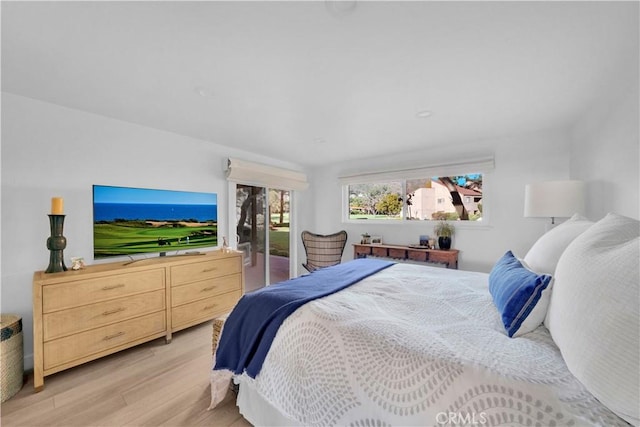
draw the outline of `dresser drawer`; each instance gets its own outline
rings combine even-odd
[[[171,267],[171,284],[174,286],[191,282],[199,281],[242,272],[242,264],[240,255],[236,257],[217,259]]]
[[[165,292],[160,290],[150,292],[82,306],[75,308],[48,313],[43,315],[44,340],[46,341],[74,333],[102,326],[134,317],[159,311],[165,309]]]
[[[91,330],[44,343],[44,370],[50,369],[62,364],[103,351],[158,333],[163,333],[166,329],[166,314],[164,310],[156,313]]]
[[[436,263],[448,263],[455,262],[456,260],[456,254],[452,252],[430,252],[428,257],[428,261]]]
[[[42,295],[44,313],[70,308],[138,293],[155,290],[164,289],[164,269],[157,269],[149,271],[113,275],[106,277],[43,286]]]
[[[200,300],[187,304],[172,308],[172,324],[174,328],[200,320],[205,320],[230,311],[235,305],[241,297],[241,290],[230,292],[210,298]]]
[[[425,262],[428,258],[429,254],[425,251],[413,250],[409,249],[408,251],[407,249],[407,259],[416,261],[420,261]]]
[[[171,291],[172,299],[171,303],[173,307],[194,301],[222,294],[230,291],[241,290],[241,276],[239,273],[213,279],[191,283],[185,285],[172,287]]]

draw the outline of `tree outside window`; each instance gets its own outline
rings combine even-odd
[[[402,194],[402,182],[387,182],[383,183],[361,184],[349,185],[349,219],[390,219],[401,220],[401,216],[403,203]]]
[[[483,186],[483,174],[472,174],[449,176],[439,176],[388,182],[360,184],[352,184],[348,186],[349,202],[349,219],[404,220],[451,220],[480,221],[482,217]]]

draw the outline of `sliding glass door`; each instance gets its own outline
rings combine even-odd
[[[275,283],[286,280],[290,277],[289,263],[290,253],[290,192],[286,190],[281,190],[269,189],[269,213],[270,223],[268,236],[269,238],[269,283]]]
[[[244,252],[245,282],[245,292],[250,292],[272,283],[276,283],[289,278],[289,263],[290,241],[289,237],[290,191],[280,190],[241,184],[236,184],[236,233],[238,245],[238,249]]]

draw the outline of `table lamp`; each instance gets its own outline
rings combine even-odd
[[[525,190],[524,217],[551,217],[551,224],[555,224],[555,218],[560,217],[570,217],[577,213],[584,215],[586,206],[585,201],[585,184],[583,181],[571,180],[563,181],[551,181],[535,183],[526,185]]]

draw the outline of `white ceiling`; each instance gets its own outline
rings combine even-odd
[[[570,125],[618,80],[638,73],[638,2],[350,2],[63,2],[2,2],[2,91],[13,93],[250,151],[309,166],[364,157]],[[433,112],[430,118],[415,117],[421,109]]]

